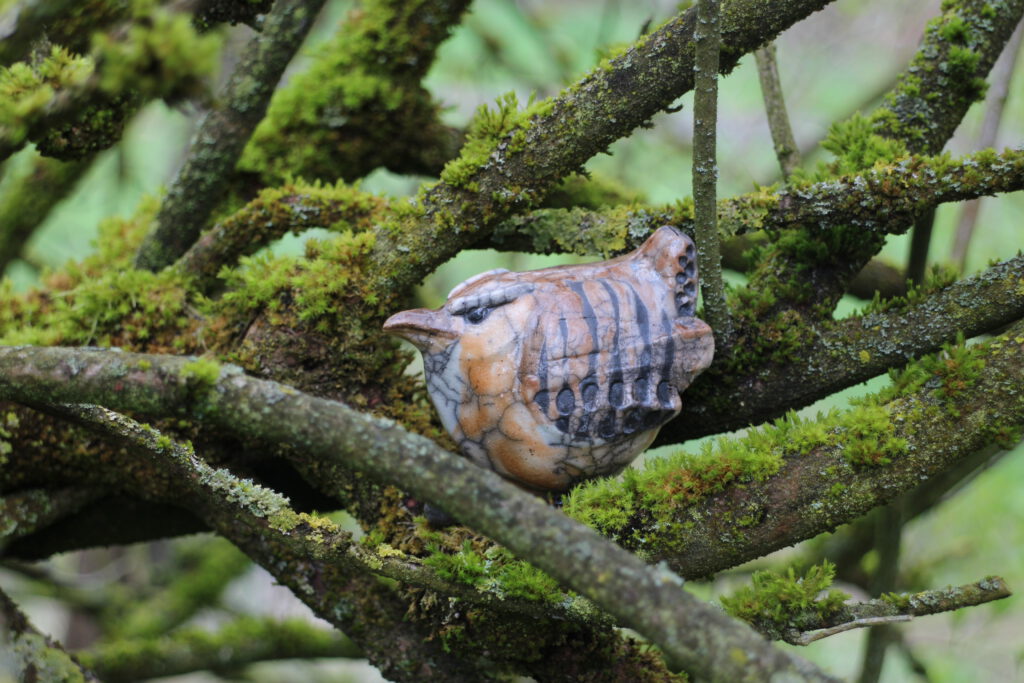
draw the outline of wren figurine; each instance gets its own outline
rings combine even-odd
[[[384,329],[413,343],[422,353],[428,391],[445,427],[466,457],[531,490],[562,492],[583,479],[617,474],[653,441],[661,426],[681,411],[680,393],[712,362],[714,343],[711,327],[694,316],[698,282],[695,249],[692,240],[671,227],[661,227],[636,251],[604,262],[554,267],[523,273],[499,269],[479,274],[454,287],[442,308],[405,310],[387,319]]]

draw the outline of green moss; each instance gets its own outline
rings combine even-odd
[[[830,589],[835,573],[835,566],[826,560],[822,565],[811,566],[803,575],[798,575],[791,566],[784,575],[768,571],[755,572],[750,586],[743,587],[730,596],[721,598],[722,605],[729,614],[747,622],[773,639],[779,639],[788,630],[802,631],[818,627],[821,621],[839,612],[849,595],[838,590]]]
[[[498,98],[494,110],[485,104],[479,106],[470,124],[465,143],[458,158],[449,162],[442,171],[441,179],[454,187],[464,187],[472,191],[477,191],[471,179],[486,163],[501,142],[507,145],[510,152],[519,151],[525,144],[525,134],[530,118],[546,114],[552,105],[551,100],[534,101],[532,96],[525,109],[520,110],[517,96],[513,91]]]
[[[47,109],[56,93],[81,86],[93,74],[94,62],[91,58],[72,54],[59,46],[53,46],[48,55],[31,64],[19,62],[5,68],[0,68],[0,130],[5,141],[12,146],[20,145],[25,139],[31,126]]]
[[[891,385],[875,396],[864,400],[873,403],[884,403],[926,388],[933,388],[935,397],[944,405],[948,414],[953,417],[958,417],[957,403],[965,394],[970,392],[972,384],[979,378],[984,368],[987,345],[981,344],[968,346],[961,332],[955,343],[943,345],[941,352],[922,357],[902,369],[889,371]]]
[[[399,171],[434,175],[451,154],[441,141],[450,140],[451,132],[438,121],[438,107],[419,81],[432,61],[434,52],[459,16],[458,3],[400,2],[393,0],[369,0],[351,14],[341,30],[313,54],[313,63],[275,93],[266,116],[256,130],[238,165],[243,170],[258,173],[267,184],[276,184],[295,174],[308,178],[356,180],[380,165]]]
[[[845,121],[831,124],[826,137],[821,144],[822,148],[832,153],[836,157],[833,161],[819,164],[815,171],[811,172],[799,168],[794,172],[790,182],[797,185],[821,182],[842,175],[855,174],[878,165],[890,163],[908,154],[906,146],[901,140],[884,137],[876,132],[874,120],[857,113]]]
[[[895,428],[887,411],[879,406],[866,405],[859,406],[844,414],[841,420],[842,431],[839,442],[843,447],[843,456],[851,465],[871,466],[888,465],[895,458],[906,453],[908,448],[907,440],[895,435]]]
[[[185,351],[187,338],[180,335],[198,323],[188,315],[187,307],[191,304],[203,304],[190,292],[186,281],[172,271],[157,273],[127,269],[111,271],[95,279],[89,279],[36,307],[19,306],[16,302],[6,302],[7,314],[0,313],[4,344],[70,344],[118,346],[127,350],[143,350],[173,352]],[[28,294],[21,303],[34,301],[33,294]]]
[[[221,365],[213,359],[204,357],[190,361],[183,366],[181,372],[182,377],[188,381],[193,382],[199,385],[209,387],[214,385],[217,381],[220,375],[221,369]]]
[[[92,53],[98,68],[100,90],[113,96],[131,89],[143,96],[176,99],[195,95],[203,91],[203,79],[214,72],[218,61],[221,38],[215,34],[198,34],[188,14],[172,12],[149,0],[135,0],[133,7],[133,21],[125,35],[100,33],[94,37]]]
[[[891,605],[901,612],[905,612],[910,605],[910,594],[887,592],[881,595],[880,599]]]
[[[471,539],[466,539],[458,550],[453,552],[439,541],[429,541],[427,545],[428,554],[423,560],[424,564],[434,569],[442,578],[470,585],[501,596],[539,601],[560,602],[565,596],[554,579],[526,562],[517,559],[506,549],[493,545],[481,550]]]

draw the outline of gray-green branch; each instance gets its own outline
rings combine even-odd
[[[757,634],[685,592],[679,579],[665,568],[647,566],[643,561],[495,475],[441,449],[428,439],[409,433],[391,421],[366,416],[339,403],[310,396],[275,382],[248,378],[236,368],[226,367],[213,371],[203,362],[174,357],[83,349],[15,347],[0,349],[0,397],[33,404],[85,402],[152,415],[186,414],[242,436],[288,444],[326,459],[341,459],[383,481],[393,482],[465,520],[572,588],[594,600],[622,622],[656,642],[674,660],[699,675],[720,680],[763,680],[777,673],[803,680],[827,680],[827,676],[802,660],[768,646]],[[741,663],[732,655],[739,648],[748,658]]]

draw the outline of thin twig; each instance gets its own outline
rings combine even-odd
[[[871,584],[871,593],[878,596],[892,591],[895,587],[899,569],[899,560],[903,521],[902,509],[899,500],[882,509],[876,520],[875,545],[879,560]],[[859,681],[863,683],[876,683],[879,679],[885,659],[886,652],[891,641],[889,629],[879,628],[873,630],[868,634]]]
[[[935,216],[935,211],[933,207],[927,210],[915,219],[911,234],[911,241],[908,255],[907,278],[920,286],[925,280],[927,268],[927,263]]]
[[[773,42],[755,50],[755,57],[770,131],[775,151],[784,179],[787,179],[800,164],[800,152],[794,136],[786,108],[777,66],[775,42]]]
[[[213,209],[219,200],[245,145],[265,113],[271,96],[284,70],[301,44],[325,0],[277,0],[264,23],[263,31],[252,38],[224,93],[224,104],[207,115],[194,138],[185,163],[179,172],[162,204],[154,230],[147,235],[136,256],[135,267],[156,271],[175,261],[197,240]]]
[[[695,46],[694,71],[693,191],[695,218],[695,232],[705,316],[715,333],[718,347],[723,349],[731,335],[731,324],[725,297],[717,222],[717,165],[716,161],[717,87],[721,38],[719,16],[719,0],[698,0],[694,37]]]
[[[1024,21],[1017,27],[1006,46],[1004,54],[994,67],[991,76],[992,84],[988,98],[988,105],[980,134],[975,145],[977,149],[990,148],[994,146],[1016,64],[1018,60],[1020,48],[1024,34]],[[974,232],[982,199],[977,199],[964,204],[956,229],[953,248],[949,259],[962,271],[965,267],[967,251]]]
[[[895,623],[907,622],[914,618],[909,615],[892,615],[894,616],[872,617],[863,618],[821,630],[791,636],[787,636],[787,642],[797,645],[807,645],[818,640],[840,633],[856,629]]]

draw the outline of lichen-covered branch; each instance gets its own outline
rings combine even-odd
[[[826,616],[816,613],[808,613],[799,618],[801,629],[785,629],[781,635],[785,641],[795,645],[807,645],[824,637],[855,628],[870,627],[899,620],[908,621],[913,617],[926,616],[983,604],[1010,597],[1011,592],[1001,577],[992,576],[971,584],[909,594],[888,593],[881,598],[864,602],[844,604],[840,609]]]
[[[984,96],[986,85],[985,78],[1003,50],[1024,13],[1024,1],[1014,0],[994,3],[983,0],[961,0],[942,4],[942,14],[928,24],[917,53],[881,106],[872,116],[875,132],[886,137],[903,141],[912,153],[934,154],[939,152],[959,124],[969,107]]]
[[[988,91],[986,111],[981,130],[975,142],[976,148],[990,148],[995,145],[997,133],[1002,119],[1005,104],[1009,91],[1024,34],[1024,22],[1018,24],[1014,33],[1007,45],[1003,56],[993,69],[992,78],[992,86]],[[957,224],[954,242],[949,259],[962,270],[965,264],[967,251],[977,220],[980,200],[975,200],[964,204]]]
[[[373,587],[374,578],[349,550],[352,536],[329,521],[292,511],[286,498],[249,480],[243,480],[203,462],[188,445],[179,444],[147,426],[96,405],[78,404],[54,407],[59,412],[132,447],[137,454],[146,456],[149,467],[123,465],[117,474],[138,496],[186,504],[217,532],[232,541],[321,616],[355,639],[383,672],[397,680],[407,680],[413,670],[387,653],[394,639],[415,643],[428,638],[415,623],[398,624],[395,615],[403,613],[403,601],[396,595]],[[126,625],[126,633],[162,632],[184,612],[171,596],[169,603],[158,598],[156,609],[131,612],[135,623]],[[473,666],[448,656],[436,642],[416,646],[416,660],[444,662],[448,675],[469,675],[475,672]],[[184,591],[185,613],[195,600],[204,597],[196,591]],[[224,584],[217,580],[212,587],[219,590]]]
[[[90,650],[78,651],[74,655],[105,682],[132,681],[183,674],[208,669],[219,670],[232,669],[267,660],[323,658],[360,658],[363,653],[350,639],[336,631],[321,628],[303,619],[276,620],[257,617],[239,617],[213,631],[196,628],[181,629],[156,639],[140,638],[106,642]]]
[[[301,44],[319,12],[325,0],[276,0],[264,24],[262,32],[252,38],[226,87],[223,104],[205,116],[193,141],[184,164],[163,201],[155,229],[146,237],[136,257],[136,267],[156,271],[174,262],[196,241],[216,203],[222,199],[223,191],[243,149],[265,112],[271,96],[284,70]]]
[[[848,226],[865,235],[903,232],[914,217],[940,204],[1024,189],[1024,149],[1009,149],[999,153],[988,149],[956,159],[946,157],[906,157],[894,163],[816,183],[793,184],[775,191],[764,190],[718,201],[717,215],[719,232],[723,239],[762,230],[777,232],[803,226],[812,238],[827,235],[832,228]],[[496,227],[491,240],[492,246],[541,252],[568,251],[576,253],[610,255],[636,248],[659,225],[672,224],[690,235],[694,234],[692,205],[684,204],[665,208],[622,206],[599,210],[569,209],[541,209],[512,218]]]
[[[0,589],[0,649],[5,652],[4,665],[13,669],[10,673],[24,681],[64,681],[75,683],[98,680],[91,672],[84,668],[57,643],[37,630],[8,596]]]
[[[181,358],[80,349],[23,347],[0,349],[0,395],[9,400],[48,404],[70,401],[98,403],[148,414],[184,413],[237,434],[292,444],[317,458],[341,458],[377,477],[397,484],[490,535],[561,582],[587,596],[625,624],[652,639],[675,661],[700,675],[731,680],[760,680],[777,672],[812,681],[828,678],[803,661],[767,647],[759,637],[689,595],[670,571],[654,568],[488,471],[445,452],[428,439],[406,432],[390,421],[365,416],[337,402],[314,398],[277,383],[245,377],[236,369]],[[741,664],[730,653],[742,648],[749,658]],[[291,576],[290,586],[300,578]]]
[[[704,314],[715,333],[717,345],[721,348],[731,335],[731,324],[725,296],[717,222],[717,110],[720,39],[719,0],[698,0],[695,29],[693,168],[694,230],[697,246]]]
[[[891,162],[907,154],[937,154],[971,104],[983,94],[985,77],[1024,12],[1024,0],[1010,0],[996,5],[979,0],[943,4],[940,16],[928,24],[919,49],[881,106],[868,119],[858,114],[844,122],[834,124],[823,146],[837,156],[835,161],[818,169],[817,175],[824,179],[851,172],[862,172],[881,160]],[[750,278],[746,295],[772,301],[752,316],[738,322],[738,343],[747,346],[770,334],[766,329],[783,325],[783,318],[796,316],[813,323],[828,319],[850,281],[885,243],[881,234],[865,234],[856,224],[846,224],[813,234],[805,225],[780,233]]]
[[[974,606],[1008,597],[1010,592],[1001,577],[988,577],[974,584],[909,594],[882,593],[880,598],[862,602],[852,602],[847,594],[832,588],[836,565],[826,560],[822,564],[810,566],[802,575],[790,567],[787,572],[761,571],[754,572],[751,582],[720,600],[727,612],[749,623],[768,638],[798,645],[806,645],[822,638],[855,628],[883,625],[922,616]]]
[[[623,482],[598,481],[575,490],[565,509],[630,548],[641,550],[649,560],[664,559],[685,578],[704,576],[833,529],[918,486],[923,479],[940,474],[994,443],[1006,446],[1018,442],[1024,422],[1024,401],[1018,389],[1024,379],[1024,323],[1017,322],[1001,335],[986,342],[967,346],[949,346],[941,353],[921,359],[896,376],[891,387],[846,411],[804,421],[792,415],[737,439],[725,438],[701,457],[687,456],[658,460],[643,471],[628,474]]]

